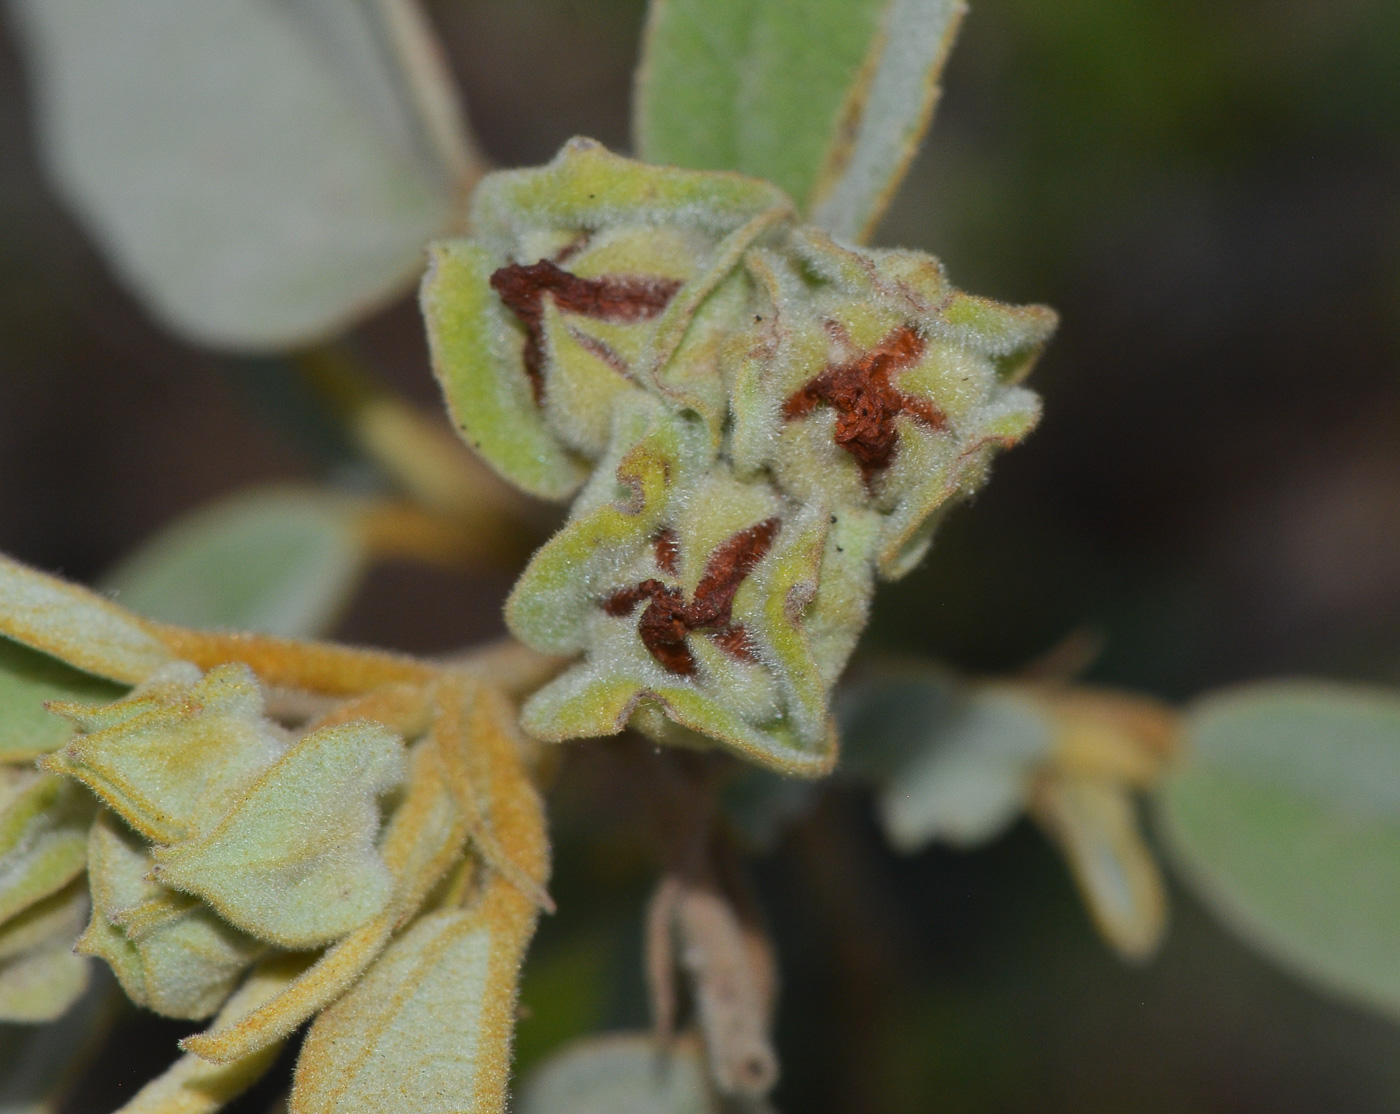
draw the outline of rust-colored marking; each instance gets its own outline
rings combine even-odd
[[[533,264],[510,264],[495,271],[490,278],[491,286],[526,328],[527,337],[523,355],[525,366],[537,403],[543,398],[543,299],[548,294],[561,310],[603,320],[625,323],[648,319],[661,313],[682,284],[679,280],[639,276],[609,276],[593,279],[580,278],[547,259]]]
[[[638,624],[638,635],[657,661],[669,672],[685,675],[696,673],[696,662],[685,640],[688,633],[699,631],[709,634],[723,651],[744,661],[756,659],[746,630],[732,621],[732,605],[737,589],[770,548],[782,524],[778,518],[770,518],[732,536],[711,555],[692,601],[687,604],[680,590],[652,577],[613,593],[601,605],[607,614],[619,617],[629,615],[644,601],[647,605]],[[655,538],[658,566],[673,574],[666,564],[675,562],[674,533],[666,529]]]
[[[673,576],[678,575],[679,569],[679,545],[676,532],[668,527],[663,529],[654,536],[653,541],[656,563],[663,572]]]
[[[890,464],[897,446],[898,431],[893,419],[903,412],[935,430],[946,425],[946,417],[935,404],[900,390],[891,380],[894,374],[915,364],[924,352],[924,341],[913,328],[903,325],[853,362],[829,368],[785,400],[782,413],[788,421],[807,414],[823,403],[837,410],[835,441],[855,458],[868,484],[874,473]]]

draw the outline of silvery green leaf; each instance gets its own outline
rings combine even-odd
[[[149,539],[104,578],[104,584],[124,606],[150,618],[196,628],[234,628],[290,637],[321,635],[337,617],[361,577],[365,556],[355,503],[327,491],[272,486],[245,491],[196,510]]]
[[[199,1020],[213,1014],[230,994],[245,971],[266,948],[261,943],[220,920],[211,910],[187,895],[175,893],[148,880],[153,865],[149,849],[138,836],[105,810],[93,825],[89,841],[89,877],[94,909],[89,924],[78,945],[81,952],[107,961],[130,999],[165,1016]]]
[[[164,884],[204,898],[225,919],[253,935],[285,947],[300,948],[323,944],[349,931],[378,912],[389,898],[392,879],[375,845],[381,825],[377,797],[402,780],[405,760],[401,741],[379,725],[361,721],[308,734],[250,786],[217,825],[199,837],[156,850],[156,877]]]
[[[0,554],[0,635],[56,658],[77,669],[115,682],[134,683],[141,681],[173,658],[164,645],[131,614],[85,588],[46,575]]]
[[[635,100],[635,132],[639,153],[646,161],[699,168],[736,170],[776,182],[820,223],[848,240],[867,236],[901,178],[931,118],[938,78],[964,7],[958,0],[825,0],[802,4],[767,0],[652,0]]]
[[[494,1112],[503,1110],[513,1016],[514,988],[520,945],[479,911],[451,910],[424,916],[385,952],[354,988],[317,1018],[304,1044],[291,1101],[291,1114],[349,1114],[372,1110],[411,1110],[419,1114],[447,1114],[464,1110]]]
[[[622,1033],[584,1039],[571,1044],[540,1065],[523,1082],[516,1108],[517,1114],[720,1114],[724,1109],[709,1082],[700,1043],[692,1039],[679,1039],[666,1051],[651,1034]]]
[[[1172,856],[1187,881],[1228,926],[1289,969],[1342,996],[1400,1016],[1400,829],[1400,697],[1389,691],[1315,682],[1250,685],[1203,698],[1189,711],[1185,726],[1187,752],[1160,793],[1159,814]]]
[[[72,724],[43,707],[50,700],[86,703],[105,703],[117,699],[126,691],[125,687],[74,669],[57,659],[0,636],[0,761],[10,762],[31,759],[58,747],[72,735]]]
[[[455,93],[424,18],[413,0],[224,0],[12,0],[37,104],[39,138],[52,177],[123,278],[162,321],[190,340],[234,349],[274,349],[300,345],[336,332],[407,288],[421,269],[423,244],[449,227],[477,163],[464,138]]]
[[[144,1086],[117,1114],[213,1114],[257,1081],[274,1063],[281,1046],[280,1040],[228,1063],[212,1064],[192,1054],[183,1055],[161,1075]],[[217,1025],[232,1025],[282,991],[304,970],[307,961],[305,956],[292,955],[273,958],[257,967],[219,1013]]]
[[[81,728],[69,743],[43,760],[44,768],[81,780],[131,826],[151,840],[170,843],[209,829],[225,814],[237,795],[284,754],[290,744],[289,734],[264,716],[263,692],[251,670],[243,664],[220,665],[201,678],[196,668],[181,662],[158,673],[126,699],[98,709],[62,708]]]

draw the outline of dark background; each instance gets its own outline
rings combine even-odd
[[[870,641],[984,671],[1013,669],[1080,627],[1106,639],[1091,678],[1176,699],[1243,678],[1302,673],[1395,682],[1400,670],[1400,5],[1382,0],[979,0],[964,27],[934,130],[877,240],[937,252],[959,285],[983,295],[1055,305],[1065,322],[1033,381],[1047,401],[1043,427],[1001,463],[987,492],[950,522],[924,567],[880,595]],[[1244,951],[1178,890],[1165,952],[1143,969],[1124,968],[1094,937],[1057,860],[1026,825],[985,852],[896,858],[881,849],[864,801],[838,794],[758,867],[785,966],[781,1106],[788,1114],[869,1111],[1391,1111],[1400,1107],[1400,1028],[1316,996]],[[155,527],[205,500],[258,480],[325,475],[326,463],[269,417],[266,376],[165,336],[112,281],[88,242],[46,189],[35,160],[18,57],[0,26],[0,550],[77,578],[92,578]],[[642,11],[636,0],[439,0],[430,6],[456,63],[480,140],[501,165],[542,163],[573,133],[625,149],[630,81]],[[545,925],[525,993],[522,1059],[591,1027],[643,1024],[634,924],[650,871],[638,834],[609,816],[609,778],[583,763],[558,792],[560,915]],[[339,634],[411,650],[440,651],[501,631],[497,607],[510,581],[396,567],[376,571]],[[415,310],[406,302],[363,326],[356,339],[397,386],[429,406],[435,399]],[[73,1107],[99,1110],[169,1055],[174,1026],[141,1022]],[[142,1034],[167,1040],[145,1058],[133,1050]]]

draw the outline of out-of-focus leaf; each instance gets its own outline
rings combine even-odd
[[[60,716],[49,712],[43,705],[50,700],[96,704],[116,700],[126,691],[125,687],[74,669],[61,661],[0,636],[0,761],[10,762],[31,759],[55,749],[72,735],[72,726]]]
[[[1255,685],[1204,698],[1188,713],[1185,728],[1187,754],[1161,792],[1159,814],[1174,858],[1187,880],[1228,925],[1285,966],[1332,991],[1400,1015],[1400,768],[1400,697],[1386,691],[1300,682]]]
[[[49,1022],[63,1014],[86,989],[91,973],[89,961],[73,954],[72,948],[86,919],[88,906],[87,890],[81,879],[76,879],[60,892],[32,905],[0,927],[0,1022]]]
[[[138,683],[172,658],[170,652],[129,613],[88,590],[43,574],[0,554],[0,634],[51,656],[85,672],[117,682]]]
[[[274,1042],[230,1063],[212,1064],[192,1054],[183,1055],[161,1075],[148,1084],[116,1114],[212,1114],[256,1082],[273,1064],[280,1049],[280,1042]],[[305,970],[307,957],[299,955],[284,955],[269,960],[257,968],[220,1011],[217,1025],[232,1025],[282,991]]]
[[[698,168],[736,170],[776,182],[802,207],[838,234],[853,239],[867,234],[887,203],[931,117],[940,69],[964,6],[957,0],[824,0],[801,4],[772,0],[652,0],[635,100],[635,132],[639,153],[645,161]]]
[[[173,842],[209,829],[221,818],[237,795],[284,754],[290,744],[290,734],[264,716],[263,694],[252,671],[240,663],[217,667],[201,679],[196,668],[181,662],[160,673],[125,700],[88,712],[65,707],[81,731],[72,741],[43,760],[43,768],[81,780],[132,827],[154,841]]]
[[[912,669],[874,676],[856,685],[843,698],[842,713],[850,755],[857,771],[873,777],[879,785],[878,807],[886,833],[894,846],[910,852],[937,838],[966,847],[991,839],[1012,823],[1027,801],[1034,767],[1048,758],[1057,728],[1049,708],[1030,694],[1006,685],[959,689],[946,675],[931,669]]]
[[[94,979],[84,995],[53,1023],[44,1025],[0,1024],[0,1114],[54,1114],[64,1091],[76,1082],[84,1062],[115,1015],[113,987],[109,979]]]
[[[9,801],[0,804],[0,923],[62,889],[84,869],[88,827],[95,812],[95,801],[82,787],[66,779],[27,771],[10,771],[0,792]]]
[[[1132,797],[1124,786],[1102,778],[1068,775],[1056,770],[1045,772],[1037,782],[1033,799],[1034,814],[1058,845],[1069,864],[1081,894],[1100,933],[1126,960],[1143,960],[1154,954],[1166,930],[1167,900],[1158,867],[1142,838]]]
[[[381,824],[376,797],[403,779],[404,757],[401,741],[378,725],[363,722],[319,730],[305,737],[254,783],[208,834],[156,851],[156,876],[163,884],[203,897],[230,923],[256,936],[292,949],[324,943],[348,932],[378,912],[388,900],[393,881],[375,845]]]
[[[72,939],[50,942],[0,964],[0,1022],[41,1023],[56,1020],[82,995],[89,982],[91,962],[71,951]]]
[[[455,94],[425,21],[413,0],[318,0],[195,2],[187,0],[12,0],[34,84],[43,152],[58,186],[108,253],[116,269],[166,324],[189,339],[229,348],[263,350],[295,346],[336,332],[405,288],[421,268],[423,244],[453,224],[459,198],[475,173],[475,161],[463,137]]]
[[[723,1108],[708,1081],[699,1041],[681,1038],[665,1050],[651,1034],[616,1034],[577,1041],[540,1065],[523,1084],[516,1107],[517,1114],[719,1114]]]
[[[92,918],[78,945],[82,953],[105,959],[130,999],[166,1016],[192,1020],[208,1017],[220,1007],[249,965],[266,949],[264,945],[220,920],[210,909],[187,895],[173,892],[147,880],[153,864],[148,847],[109,813],[103,812],[92,826],[89,841],[89,879],[93,902]]]
[[[321,635],[336,618],[359,580],[365,560],[355,503],[320,490],[275,487],[244,492],[197,510],[156,535],[109,573],[103,582],[125,606],[150,618],[197,628],[234,628],[290,637]]]

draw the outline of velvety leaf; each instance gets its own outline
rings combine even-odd
[[[144,1086],[117,1114],[213,1114],[257,1081],[274,1064],[281,1044],[274,1041],[231,1062],[214,1064],[191,1054],[183,1055],[161,1075]],[[260,965],[229,1000],[219,1014],[216,1025],[232,1026],[281,992],[304,971],[308,959],[304,955],[277,956]]]
[[[452,225],[459,197],[476,170],[463,138],[452,87],[422,15],[410,0],[336,4],[302,0],[273,5],[247,0],[202,5],[173,0],[13,0],[39,109],[39,134],[50,173],[125,280],[168,326],[191,340],[240,349],[289,348],[334,333],[404,289],[420,271],[422,244]]]
[[[318,1016],[302,1048],[291,1103],[292,1114],[356,1113],[367,1110],[409,1109],[425,1113],[469,1110],[476,1114],[500,1114],[505,1108],[520,966],[539,911],[533,896],[504,874],[492,872],[468,908],[456,908],[447,900],[438,911],[426,914],[393,943],[353,989]],[[515,739],[498,728],[471,738],[480,751],[478,768],[496,841],[536,889],[547,883],[549,860],[542,803],[524,768]]]
[[[303,637],[321,634],[338,615],[358,581],[365,559],[355,503],[315,489],[271,488],[245,492],[197,510],[151,538],[104,578],[104,583],[126,607],[151,618],[192,627],[219,627]]]
[[[396,785],[403,777],[404,759],[401,741],[378,725],[362,722],[312,732],[250,786],[219,824],[202,836],[156,851],[156,875],[164,884],[203,897],[228,921],[258,937],[291,948],[311,947],[345,934],[381,910],[388,899],[393,882],[375,845],[381,825],[376,797]]]
[[[266,948],[260,942],[230,926],[196,900],[147,880],[154,864],[148,846],[109,813],[103,812],[92,826],[89,841],[89,879],[93,902],[92,918],[78,945],[81,952],[107,961],[130,999],[163,1015],[186,1019],[202,1019],[217,1011],[247,969]]]
[[[1400,914],[1400,698],[1390,692],[1322,683],[1298,682],[1254,685],[1207,697],[1191,708],[1185,722],[1186,753],[1161,792],[1159,813],[1174,860],[1193,887],[1230,927],[1288,968],[1345,997],[1400,1015],[1400,939],[1394,929]]]
[[[0,555],[0,634],[51,656],[85,672],[117,682],[138,683],[172,658],[170,652],[129,613],[88,590],[44,574]]]
[[[529,493],[548,499],[564,498],[578,488],[587,474],[584,466],[552,434],[530,402],[530,386],[524,376],[502,376],[493,370],[505,361],[501,338],[509,335],[505,315],[493,297],[489,282],[493,267],[489,255],[473,244],[456,241],[433,246],[420,298],[426,324],[434,372],[443,389],[449,412],[465,438],[497,471]]]
[[[512,926],[493,923],[488,905],[476,911],[453,910],[427,915],[394,943],[351,991],[318,1016],[302,1049],[291,1104],[292,1114],[325,1114],[398,1109],[434,1114],[468,1110],[488,1114],[504,1110],[516,979],[524,943]]]
[[[775,182],[821,223],[848,240],[867,236],[898,184],[931,117],[940,71],[964,6],[957,0],[825,0],[800,4],[770,0],[653,0],[637,79],[635,129],[638,152],[645,161],[706,169],[736,170]]]
[[[184,1039],[181,1047],[207,1060],[220,1063],[233,1062],[281,1039],[345,992],[378,956],[393,934],[416,912],[430,891],[460,854],[470,829],[466,817],[456,806],[445,781],[435,734],[416,745],[411,757],[408,793],[387,826],[381,848],[385,863],[394,879],[394,889],[386,908],[328,948],[311,966],[271,998],[225,1025],[222,1019],[208,1032]]]
[[[637,151],[648,162],[714,170],[735,170],[774,182],[804,207],[840,129],[845,101],[880,26],[882,0],[825,0],[797,5],[773,0],[653,0],[635,94]]]
[[[591,1037],[571,1044],[540,1065],[523,1083],[515,1108],[517,1114],[721,1114],[723,1107],[709,1083],[699,1042],[685,1038],[674,1041],[669,1049],[664,1049],[651,1034],[637,1033]]]
[[[72,724],[43,707],[50,700],[97,704],[116,700],[126,691],[126,687],[77,670],[57,659],[24,646],[7,638],[0,637],[0,761],[12,762],[31,759],[57,748],[72,735]]]
[[[60,891],[85,868],[87,831],[95,811],[95,801],[83,788],[63,778],[26,771],[22,775],[10,774],[0,790],[8,799],[7,803],[0,802],[0,925],[42,899]]]
[[[848,94],[841,113],[841,130],[828,147],[826,161],[808,203],[814,221],[846,240],[867,241],[905,174],[929,125],[939,92],[938,81],[966,6],[961,0],[891,0],[885,5],[881,29],[872,42],[861,71]]]
[[[201,679],[195,667],[181,662],[157,674],[125,700],[92,711],[63,707],[81,730],[65,747],[43,759],[44,768],[81,780],[131,826],[147,837],[160,842],[174,842],[208,830],[222,817],[239,794],[288,750],[290,734],[264,716],[263,692],[251,670],[241,663],[217,667]]]

